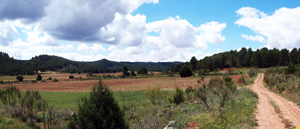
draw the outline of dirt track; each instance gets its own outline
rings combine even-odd
[[[283,123],[281,118],[275,113],[275,110],[271,103],[269,99],[270,99],[276,103],[280,109],[285,120],[286,119],[287,119],[296,127],[300,126],[300,110],[298,106],[294,103],[290,101],[289,101],[282,97],[270,91],[266,88],[264,87],[263,80],[264,76],[263,74],[259,74],[259,75],[255,81],[255,83],[250,87],[254,90],[253,91],[257,92],[259,98],[257,108],[257,112],[256,117],[258,121],[258,128],[267,129],[271,129],[269,128],[276,129],[281,129],[285,128],[285,124]]]

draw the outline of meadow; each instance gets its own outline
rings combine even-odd
[[[103,82],[113,91],[113,95],[122,110],[125,114],[125,117],[131,128],[161,128],[165,126],[171,121],[176,121],[175,127],[178,128],[198,127],[203,128],[236,128],[240,127],[247,128],[252,128],[257,126],[254,113],[257,101],[257,95],[250,90],[245,88],[238,88],[235,92],[230,95],[230,99],[226,103],[224,107],[220,108],[219,104],[220,102],[219,97],[211,92],[208,96],[208,104],[211,108],[207,108],[195,95],[196,92],[191,96],[186,93],[184,95],[185,101],[178,105],[170,102],[169,99],[172,98],[175,93],[175,88],[180,86],[183,90],[191,86],[195,91],[200,87],[199,80],[203,77],[195,77],[183,78],[177,77],[153,76],[151,77],[143,77],[119,79],[104,79]],[[66,111],[70,112],[78,110],[78,104],[81,97],[88,97],[92,88],[98,80],[93,79],[81,80],[68,79],[69,74],[58,75],[55,73],[50,74],[41,74],[45,77],[52,76],[60,77],[58,82],[49,81],[33,83],[14,83],[12,84],[21,90],[21,94],[24,95],[26,90],[40,90],[39,94],[48,102],[49,107],[53,107],[57,113],[61,114]],[[1,122],[0,127],[13,128],[33,128],[18,119],[9,117],[9,114],[5,114],[0,117]],[[145,95],[155,88],[160,88],[164,97],[160,99],[160,104],[155,104],[151,103],[150,98]],[[244,86],[244,84],[240,84],[239,79],[242,77],[246,78],[247,84],[252,83],[255,77],[249,78],[247,74],[242,75],[230,75],[235,85]],[[208,83],[211,78],[219,76],[220,75],[211,75],[204,78],[202,83]],[[66,128],[68,121],[67,119],[61,123],[60,127]],[[38,127],[43,128],[42,123],[38,122]],[[1,77],[1,79],[7,78],[9,81],[9,77]],[[2,88],[9,85],[2,84]]]

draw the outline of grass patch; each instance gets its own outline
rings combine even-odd
[[[30,129],[30,126],[29,126],[25,123],[20,120],[19,120],[15,118],[11,118],[10,116],[6,116],[5,114],[1,114],[0,117],[0,128],[3,129],[20,129],[18,128],[25,129]]]

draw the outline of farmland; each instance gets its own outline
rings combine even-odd
[[[113,91],[122,91],[143,90],[147,90],[155,88],[168,89],[175,89],[176,87],[187,88],[188,86],[197,87],[198,85],[197,81],[202,77],[179,78],[181,77],[158,77],[154,76],[152,77],[131,78],[107,79],[103,82]],[[49,77],[58,79],[58,82],[54,82],[51,80],[47,80],[44,82],[40,81],[36,83],[25,83],[19,82],[12,84],[22,91],[28,90],[51,91],[61,92],[78,91],[83,91],[87,92],[96,84],[98,80],[82,80],[68,79],[70,74],[58,74],[55,73],[51,74],[42,74],[43,78],[47,79]],[[16,80],[14,76],[5,76],[0,78],[0,80],[9,81]],[[232,75],[232,79],[237,83],[239,78],[243,76],[247,79],[247,75]],[[24,76],[25,80],[34,80],[37,76]],[[76,77],[86,77],[86,74],[72,74]],[[0,84],[0,89],[10,85],[11,84]],[[115,76],[120,75],[120,73],[109,74]],[[207,77],[205,81],[210,80]],[[102,73],[97,75],[103,75]]]

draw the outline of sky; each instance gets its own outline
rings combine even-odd
[[[104,59],[115,61],[159,62],[178,61],[189,61],[193,55],[198,59],[221,52],[233,50],[239,50],[243,47],[249,48],[250,47],[254,50],[264,47],[271,49],[276,48],[280,49],[285,48],[290,49],[300,47],[300,0],[185,0],[76,0],[0,0],[0,51],[7,53],[13,58],[23,60],[27,60],[39,55],[43,54],[60,56],[71,60],[80,61],[94,61]]]

